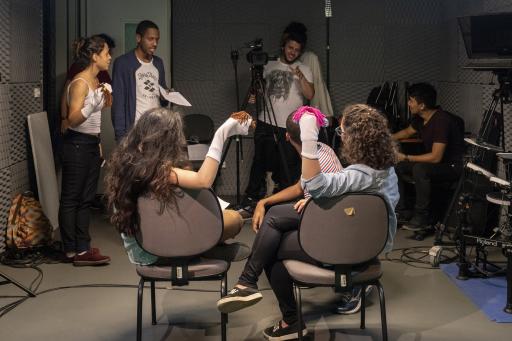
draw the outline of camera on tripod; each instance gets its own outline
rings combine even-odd
[[[258,38],[245,44],[244,46],[252,49],[247,53],[246,57],[248,62],[254,66],[263,66],[267,64],[269,60],[269,54],[263,51],[263,39]]]

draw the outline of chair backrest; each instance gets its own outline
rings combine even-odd
[[[213,137],[214,133],[214,123],[212,119],[208,116],[200,114],[191,114],[183,117],[184,125],[185,136],[188,143],[200,143],[205,144],[210,143]]]
[[[220,241],[223,229],[223,215],[217,198],[211,189],[189,190],[178,189],[176,206],[168,207],[161,213],[160,202],[155,199],[144,197],[138,198],[138,208],[140,223],[140,227],[137,239],[143,249],[150,253],[158,256],[171,258],[178,257],[188,257],[200,254],[210,249]]]
[[[364,263],[374,258],[384,249],[388,236],[388,207],[383,197],[377,194],[361,193],[348,193],[339,197],[310,200],[304,210],[299,229],[299,241],[302,248],[308,255],[319,262],[336,265],[347,265]]]

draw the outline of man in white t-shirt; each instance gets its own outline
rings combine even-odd
[[[246,217],[250,216],[251,209],[265,193],[266,185],[266,171],[272,171],[272,179],[276,186],[274,191],[282,190],[297,182],[300,175],[300,159],[292,146],[286,142],[286,117],[312,98],[315,92],[310,68],[298,60],[305,47],[307,39],[306,33],[300,32],[292,32],[282,42],[280,58],[275,61],[270,61],[265,67],[263,75],[266,85],[265,94],[272,106],[275,119],[271,109],[267,112],[259,112],[257,126],[254,134],[255,150],[249,181],[241,213]],[[282,146],[283,156],[279,152],[278,147],[274,139],[273,132],[277,128],[278,143]],[[283,160],[288,171],[288,177],[283,167]]]
[[[158,26],[154,23],[148,20],[143,20],[137,26],[136,31],[137,47],[133,50],[119,57],[114,61],[113,72],[113,80],[112,84],[113,90],[112,120],[114,128],[116,141],[118,141],[127,133],[142,114],[155,107],[165,106],[167,102],[161,100],[159,85],[166,89],[164,65],[162,60],[154,54],[157,48],[160,36]]]

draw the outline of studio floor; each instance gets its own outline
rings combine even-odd
[[[93,244],[112,257],[111,265],[103,267],[75,267],[69,264],[45,264],[41,266],[44,276],[38,292],[53,288],[86,285],[102,285],[95,287],[70,288],[47,292],[25,301],[0,319],[0,340],[135,340],[136,328],[136,301],[138,278],[124,251],[119,237],[104,215],[95,212],[92,223]],[[410,341],[443,340],[511,340],[512,324],[500,324],[490,321],[450,280],[441,270],[416,268],[397,262],[384,261],[384,275],[382,281],[385,289],[390,340]],[[171,289],[167,283],[158,284],[162,289],[157,290],[157,326],[152,326],[150,320],[149,289],[144,297],[143,340],[220,340],[220,316],[215,305],[218,295],[218,282],[192,284],[184,289]],[[305,289],[303,298],[305,318],[310,334],[309,340],[358,340],[380,340],[381,335],[378,299],[375,290],[370,297],[367,312],[367,330],[359,330],[359,315],[343,316],[332,313],[337,298],[332,289]],[[263,340],[262,330],[279,318],[277,303],[271,291],[263,290],[264,300],[252,307],[229,315],[228,340]],[[28,286],[38,273],[31,269],[15,269],[1,265],[0,270]],[[13,301],[24,293],[12,285],[0,286],[0,306]],[[407,239],[411,232],[399,230],[395,244],[399,248],[432,244],[431,238],[421,242]],[[243,263],[233,263],[228,275],[229,287],[235,282],[242,268]],[[247,222],[238,239],[250,245],[254,235]],[[259,283],[260,288],[270,288],[263,275]]]

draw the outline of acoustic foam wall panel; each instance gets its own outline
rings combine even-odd
[[[5,239],[8,214],[11,202],[10,184],[11,182],[11,173],[9,168],[0,169],[0,254],[5,251]]]
[[[4,83],[8,83],[10,79],[10,55],[11,51],[10,30],[10,0],[0,0],[0,32],[3,34],[0,34],[0,46],[2,47],[0,50],[0,84]]]
[[[39,0],[17,0],[11,1],[10,28],[11,35],[10,56],[10,83],[19,83],[38,82],[42,81],[42,2]]]
[[[9,86],[6,84],[0,84],[0,170],[8,166],[10,162],[9,155],[10,138],[9,133],[9,118],[10,114],[9,93]]]
[[[28,136],[27,125],[27,116],[32,113],[38,112],[42,110],[42,101],[41,97],[34,97],[34,89],[42,87],[39,83],[30,83],[26,84],[14,84],[10,85],[10,115],[9,120],[10,152],[10,165],[27,159],[27,140]]]

